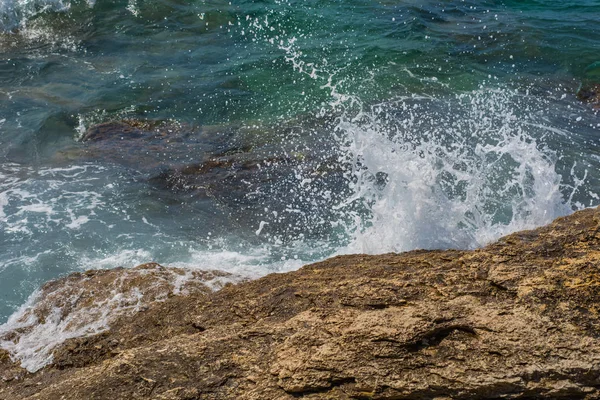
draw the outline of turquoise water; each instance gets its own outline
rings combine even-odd
[[[0,0],[0,323],[5,321],[43,282],[78,270],[134,265],[149,261],[189,268],[218,269],[253,277],[297,267],[338,253],[403,251],[418,248],[476,248],[512,231],[539,226],[574,210],[599,204],[600,185],[600,118],[594,108],[576,99],[577,88],[600,81],[600,1],[286,1]],[[91,152],[81,137],[94,124],[119,120],[160,121],[173,128],[178,145],[114,144]],[[247,161],[245,170],[232,169],[208,192],[177,190],[156,182],[170,167],[198,163],[225,153]]]

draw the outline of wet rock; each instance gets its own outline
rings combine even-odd
[[[318,150],[311,150],[293,143],[295,125],[255,126],[220,125],[196,126],[175,121],[135,120],[131,119],[107,122],[92,126],[82,135],[83,151],[80,158],[106,162],[112,162],[134,168],[139,171],[154,174],[157,169],[179,171],[185,174],[186,167],[206,163],[225,162],[241,164],[267,162],[296,157],[309,156],[312,160],[320,155]]]
[[[19,366],[19,362],[12,359],[10,353],[4,349],[0,349],[0,381],[5,382],[10,382],[16,380],[23,379],[28,373],[25,369]]]
[[[83,148],[79,158],[119,164],[147,173],[151,173],[161,168],[182,165],[202,159],[209,151],[214,151],[219,146],[202,133],[200,128],[172,121],[134,120],[122,120],[103,123],[90,127],[82,137]]]
[[[110,325],[120,318],[127,318],[138,313],[145,312],[152,303],[163,302],[173,296],[205,295],[214,289],[222,287],[226,283],[237,279],[232,275],[221,271],[189,271],[173,268],[166,268],[150,262],[131,269],[118,268],[110,270],[91,270],[84,273],[74,273],[65,278],[50,282],[44,285],[28,306],[12,317],[4,331],[0,331],[0,346],[21,357],[23,366],[32,372],[51,362],[56,367],[77,366],[80,358],[86,357],[87,353],[81,350],[84,343],[94,348],[93,358],[103,357],[112,352],[120,341],[113,338],[102,341],[103,335]],[[68,345],[54,352],[58,346],[65,341]],[[70,351],[78,348],[75,353]]]
[[[262,221],[269,221],[268,230],[272,232],[287,231],[283,236],[291,240],[301,237],[326,235],[331,224],[340,218],[330,211],[349,193],[348,183],[337,153],[329,147],[301,145],[294,141],[301,129],[291,122],[268,128],[253,126],[206,126],[198,127],[167,121],[150,121],[125,120],[109,122],[93,126],[82,137],[84,159],[119,164],[140,172],[153,187],[176,194],[186,203],[210,200],[231,220],[231,224],[253,236]]]
[[[67,342],[54,353],[61,364],[54,364],[18,380],[0,382],[0,399],[190,399],[201,398],[224,399],[367,399],[482,399],[497,398],[600,399],[600,209],[588,209],[557,220],[547,227],[512,234],[487,247],[473,251],[416,251],[400,254],[339,256],[286,274],[273,274],[258,280],[224,287],[219,292],[167,297],[164,301],[150,303],[145,311],[116,318],[102,334]],[[115,277],[127,270],[114,271]]]
[[[578,90],[577,95],[578,99],[582,101],[591,105],[595,109],[600,110],[600,84],[592,84],[590,85],[583,86]]]
[[[119,140],[137,138],[141,138],[149,135],[149,132],[144,133],[142,129],[146,128],[147,129],[157,125],[152,123],[140,124],[135,121],[110,121],[112,122],[103,123],[93,126],[85,132],[81,140],[84,142],[98,142],[98,141],[115,139]]]

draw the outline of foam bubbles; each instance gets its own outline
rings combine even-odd
[[[194,292],[209,292],[209,287],[216,289],[231,281],[239,281],[240,278],[216,271],[188,271],[163,268],[156,264],[148,264],[124,271],[96,271],[91,273],[72,275],[59,281],[48,283],[41,289],[35,292],[21,308],[11,316],[7,323],[0,326],[0,347],[10,352],[13,359],[20,361],[22,367],[31,372],[35,372],[52,362],[54,350],[61,344],[70,339],[95,335],[108,329],[110,325],[120,317],[137,313],[150,303],[165,301],[169,296],[178,295],[184,296]]]
[[[10,32],[17,29],[21,30],[27,26],[31,20],[35,19],[40,14],[51,12],[66,12],[70,10],[72,5],[76,4],[78,0],[3,0],[0,3],[0,31]],[[93,7],[96,2],[93,0],[86,0],[87,7]]]
[[[28,20],[41,13],[48,12],[63,12],[69,10],[72,2],[63,0],[3,0],[0,4],[0,30],[6,31],[10,31],[17,28],[22,28],[27,25]]]
[[[587,183],[573,169],[565,174],[565,165],[559,167],[561,142],[573,134],[548,121],[548,110],[554,105],[536,89],[512,87],[509,83],[482,82],[479,89],[453,94],[446,83],[433,76],[411,71],[413,66],[403,66],[410,79],[435,84],[434,94],[410,94],[371,104],[359,93],[348,88],[370,88],[376,70],[351,76],[340,75],[340,69],[325,59],[319,60],[303,51],[298,42],[312,35],[303,31],[285,32],[281,22],[250,18],[249,29],[255,36],[282,52],[291,72],[301,80],[308,78],[317,82],[321,90],[329,94],[329,101],[319,110],[319,115],[330,115],[337,120],[333,134],[342,153],[342,161],[349,194],[333,207],[339,218],[338,224],[345,230],[349,243],[338,243],[337,253],[405,251],[415,249],[461,248],[468,249],[477,248],[511,232],[543,225],[582,206],[572,196]]]
[[[94,190],[94,184],[96,180],[93,175],[103,173],[104,168],[90,165],[74,166],[66,168],[45,168],[35,171],[31,168],[21,167],[15,164],[0,165],[0,172],[7,178],[0,180],[0,213],[3,217],[0,221],[0,227],[4,232],[8,239],[34,235],[46,232],[53,227],[59,226],[74,230],[80,229],[84,225],[95,215],[95,210],[103,205],[102,195]]]
[[[371,253],[441,248],[477,248],[513,231],[532,228],[548,223],[557,217],[571,212],[568,189],[561,185],[561,176],[554,170],[558,157],[542,140],[545,129],[543,125],[532,128],[532,110],[539,106],[532,98],[522,99],[518,92],[508,89],[483,89],[442,99],[428,98],[406,98],[373,106],[358,120],[342,119],[338,129],[344,133],[343,140],[353,166],[354,196],[347,202],[365,202],[368,215],[357,222],[353,241],[340,252],[362,252]]]

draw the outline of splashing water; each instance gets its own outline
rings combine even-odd
[[[161,302],[172,296],[206,292],[211,288],[217,289],[230,282],[239,282],[239,277],[216,271],[206,272],[167,269],[154,264],[149,264],[114,274],[110,271],[103,271],[99,273],[72,275],[64,280],[60,284],[52,283],[35,292],[21,308],[11,316],[8,322],[0,327],[0,347],[9,351],[21,360],[21,366],[33,373],[53,361],[53,349],[68,339],[98,334],[109,329],[110,324],[122,316],[135,314],[152,302]]]
[[[413,97],[371,107],[370,111],[353,120],[343,120],[337,128],[345,133],[345,145],[353,161],[354,197],[347,201],[364,201],[369,207],[367,223],[360,221],[351,244],[342,251],[371,253],[441,248],[476,248],[514,231],[537,227],[571,211],[570,197],[561,194],[561,177],[555,170],[557,155],[533,135],[527,111],[516,114],[519,107],[527,107],[516,91],[499,90],[481,90],[447,99]],[[578,188],[570,187],[571,193]]]
[[[296,73],[322,83],[320,88],[329,93],[330,101],[320,112],[340,115],[334,129],[339,146],[345,154],[346,176],[351,195],[334,208],[341,210],[340,219],[350,237],[349,243],[340,247],[337,254],[399,252],[415,249],[478,248],[514,231],[529,229],[545,224],[584,206],[573,201],[573,195],[584,185],[587,173],[580,179],[571,171],[572,184],[566,184],[555,168],[560,156],[547,145],[548,136],[557,130],[545,124],[544,115],[550,103],[525,92],[484,82],[478,90],[439,97],[412,95],[367,106],[357,95],[342,92],[347,79],[335,79],[341,69],[305,60],[294,37],[285,41],[266,40],[285,52],[287,62]],[[264,21],[255,20],[252,25],[261,35],[270,26],[266,17]],[[423,78],[435,83],[437,78]],[[416,75],[407,70],[412,79]]]
[[[71,1],[67,0],[3,0],[0,4],[0,31],[10,31],[16,29],[21,29],[25,27],[29,20],[33,19],[38,15],[51,12],[67,12],[71,7]],[[88,4],[91,8],[94,4],[94,0],[87,0]]]

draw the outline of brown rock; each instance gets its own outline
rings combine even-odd
[[[147,263],[131,269],[94,270],[72,274],[68,277],[44,284],[32,305],[23,310],[10,324],[16,328],[9,331],[0,331],[0,342],[4,348],[23,358],[23,366],[33,372],[51,361],[55,367],[62,368],[88,363],[90,359],[101,359],[117,352],[122,340],[106,334],[106,330],[121,318],[129,318],[133,315],[146,312],[151,305],[155,307],[171,297],[193,295],[197,297],[205,296],[212,291],[210,286],[220,288],[226,282],[240,279],[221,271],[187,271],[175,268],[166,268],[154,263]],[[123,335],[142,342],[152,331],[152,327],[139,327],[135,325],[127,325],[128,333]],[[159,326],[168,322],[165,315],[162,322],[153,324]],[[55,348],[64,341],[63,347]],[[178,324],[173,324],[174,329],[178,329]]]
[[[600,209],[588,209],[557,220],[548,227],[512,234],[483,249],[472,251],[421,251],[373,256],[359,255],[337,257],[285,274],[273,274],[255,281],[228,286],[213,294],[199,290],[149,303],[146,311],[118,316],[101,335],[68,341],[55,352],[55,363],[23,378],[0,382],[0,399],[471,399],[503,398],[600,399]],[[0,363],[0,373],[13,367]]]
[[[600,109],[600,84],[592,84],[585,86],[581,87],[577,93],[578,99],[582,101],[591,105],[595,109]]]

